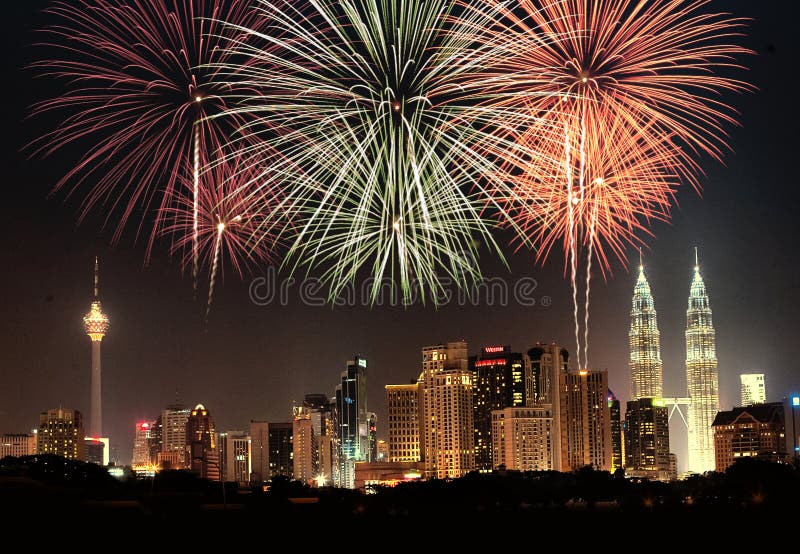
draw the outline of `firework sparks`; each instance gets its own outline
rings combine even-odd
[[[509,72],[516,75],[539,74],[545,77],[531,88],[530,109],[566,132],[563,141],[545,140],[529,134],[523,140],[537,142],[536,149],[550,153],[537,160],[536,172],[541,172],[541,160],[560,159],[562,163],[551,168],[551,179],[521,177],[519,182],[526,200],[519,224],[540,248],[538,258],[545,259],[556,242],[563,242],[572,285],[577,359],[579,367],[587,367],[588,315],[592,257],[596,258],[604,275],[610,270],[610,253],[624,262],[626,245],[642,242],[636,232],[645,231],[650,221],[667,218],[675,186],[683,179],[699,189],[697,155],[703,153],[719,160],[725,148],[725,125],[735,123],[735,111],[718,99],[721,91],[743,91],[751,88],[745,83],[720,74],[719,69],[737,67],[734,58],[749,51],[732,43],[741,35],[745,21],[716,13],[704,13],[709,0],[604,0],[590,3],[583,0],[553,0],[540,7],[531,0],[520,0],[521,13],[500,3],[505,30],[502,34],[516,52],[509,59]],[[581,247],[587,249],[583,362],[580,356],[581,348],[577,293],[578,258]],[[524,223],[528,215],[535,216],[531,224]]]
[[[512,90],[497,67],[502,49],[484,46],[495,13],[483,3],[464,3],[454,16],[454,3],[448,0],[410,0],[401,3],[385,0],[313,0],[306,4],[282,0],[260,0],[257,5],[271,32],[245,31],[259,41],[233,47],[233,57],[251,60],[246,69],[230,67],[254,93],[230,113],[254,116],[263,131],[255,130],[263,145],[238,149],[236,155],[280,174],[287,192],[281,206],[267,217],[287,216],[299,222],[287,256],[293,271],[300,265],[324,268],[323,279],[329,284],[332,298],[364,268],[374,280],[373,296],[380,289],[382,278],[398,282],[405,299],[415,286],[435,302],[444,276],[462,284],[481,275],[470,262],[477,257],[476,238],[500,255],[490,231],[492,224],[480,215],[485,202],[493,203],[489,190],[512,196],[497,160],[513,164],[539,156],[525,145],[509,138],[514,130],[531,125],[537,118],[526,109],[497,101],[527,95],[523,85]],[[264,147],[283,154],[280,161],[264,155]]]
[[[243,122],[208,118],[225,109],[231,84],[221,84],[213,64],[224,59],[224,46],[235,37],[223,29],[218,20],[254,25],[245,0],[182,0],[82,0],[74,5],[56,1],[46,12],[60,21],[45,30],[46,42],[60,57],[33,63],[34,69],[62,80],[65,88],[61,95],[33,106],[33,114],[55,112],[64,117],[63,124],[31,145],[36,154],[48,155],[70,143],[79,142],[92,145],[74,168],[57,183],[55,191],[70,185],[72,192],[88,187],[82,203],[81,219],[94,207],[104,208],[106,223],[116,221],[114,241],[118,241],[130,217],[142,211],[137,237],[146,221],[154,221],[147,249],[148,257],[164,220],[164,214],[180,193],[178,186],[185,174],[192,174],[194,201],[198,202],[200,173],[208,166],[217,150]]]

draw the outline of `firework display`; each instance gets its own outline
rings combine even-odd
[[[64,81],[64,93],[34,106],[34,112],[66,114],[62,124],[32,145],[44,156],[72,142],[93,145],[56,187],[84,190],[82,216],[95,207],[116,223],[115,241],[133,214],[144,213],[139,226],[153,224],[147,251],[163,235],[197,279],[199,265],[209,266],[209,307],[224,259],[238,272],[273,261],[276,243],[285,247],[282,263],[289,272],[312,272],[328,284],[331,301],[359,276],[373,279],[373,299],[387,279],[404,297],[436,300],[448,282],[464,287],[482,279],[478,259],[481,247],[503,258],[493,228],[507,227],[544,262],[555,249],[563,251],[572,287],[577,364],[587,368],[589,299],[593,260],[606,277],[614,259],[624,260],[627,246],[642,244],[653,221],[668,220],[678,185],[685,183],[699,189],[700,155],[720,160],[725,150],[725,129],[737,115],[718,95],[751,88],[728,75],[745,48],[735,45],[746,21],[709,10],[709,0],[551,0],[507,2],[478,0],[81,0],[76,7],[57,1],[47,12],[61,21],[46,30],[47,44],[59,46],[60,58],[40,61],[33,66]],[[583,333],[580,337],[579,275],[585,274]]]
[[[540,157],[529,172],[518,177],[517,195],[526,199],[516,218],[520,226],[539,248],[538,258],[545,259],[556,242],[562,245],[572,286],[577,360],[579,367],[588,367],[588,316],[592,261],[597,259],[604,275],[610,268],[610,255],[624,261],[626,245],[639,245],[650,221],[667,219],[674,190],[682,179],[699,188],[697,154],[705,154],[719,160],[724,149],[725,123],[735,123],[734,110],[720,101],[720,92],[748,90],[748,85],[719,72],[735,66],[735,57],[748,51],[730,42],[741,34],[744,21],[721,13],[705,13],[709,0],[609,0],[594,2],[583,0],[520,0],[519,4],[499,3],[506,39],[517,50],[509,59],[509,71],[520,75],[535,74],[545,77],[532,85],[526,104],[562,135],[561,141],[541,139],[548,131],[529,132],[522,139],[550,155]],[[584,341],[580,339],[578,296],[579,257],[585,256]],[[557,160],[549,167],[542,167],[541,160]]]

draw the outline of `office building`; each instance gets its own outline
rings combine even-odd
[[[745,458],[756,458],[771,461],[782,461],[787,458],[784,404],[780,403],[767,403],[735,408],[729,411],[722,411],[717,414],[713,422],[713,432],[715,452],[715,471],[724,471],[736,461]]]
[[[232,482],[237,482],[241,486],[246,486],[250,483],[251,467],[250,449],[251,443],[250,437],[247,433],[240,431],[227,431],[229,432],[220,434],[220,441],[225,440],[225,445],[221,452],[213,452],[218,456],[224,453],[225,459],[224,463],[218,462],[221,470],[224,466],[225,481]]]
[[[610,415],[607,402],[608,386],[608,375],[605,370],[601,371],[581,370],[577,372],[560,373],[559,378],[559,406],[560,428],[556,431],[561,438],[559,463],[561,471],[572,471],[588,466],[601,470],[611,470],[612,454]]]
[[[56,408],[40,413],[37,435],[37,453],[42,454],[51,454],[70,459],[86,461],[83,417],[80,411],[72,409]]]
[[[250,420],[249,432],[251,439],[251,468],[252,470],[251,481],[256,483],[265,481],[270,478],[269,459],[269,423],[265,421]]]
[[[15,457],[19,457],[33,455],[37,454],[37,433],[26,434],[4,434],[0,435],[0,459],[8,456]]]
[[[352,360],[348,361],[346,370],[341,373],[341,383],[336,388],[336,407],[338,419],[339,459],[339,477],[342,488],[354,488],[354,464],[358,461],[368,461],[370,454],[368,413],[367,406],[367,360],[356,354]]]
[[[526,405],[532,407],[543,404],[554,404],[553,393],[558,382],[557,376],[568,371],[569,354],[567,350],[554,343],[548,344],[537,342],[535,346],[526,353],[523,360],[526,384],[525,388],[526,392],[525,397]]]
[[[631,399],[636,400],[643,398],[663,398],[663,385],[662,362],[660,352],[660,335],[657,322],[657,316],[649,284],[644,273],[644,269],[640,259],[639,274],[634,290],[630,315],[629,346],[629,362]]]
[[[608,404],[610,420],[611,442],[612,453],[611,468],[611,472],[624,468],[624,445],[623,438],[620,401],[615,396],[612,391],[608,390]]]
[[[462,476],[475,469],[473,410],[472,404],[473,396],[472,372],[468,369],[467,343],[462,341],[423,347],[422,352],[422,372],[419,379],[421,406],[420,452],[426,477],[448,478]]]
[[[187,420],[186,436],[188,455],[187,465],[193,473],[203,478],[211,480],[219,480],[221,476],[219,462],[216,458],[216,433],[213,420],[210,413],[202,404],[198,404],[191,412]]]
[[[301,406],[295,406],[293,410],[293,478],[306,483],[312,482],[318,475],[318,455],[317,441],[312,422],[310,409]]]
[[[549,407],[509,407],[492,412],[492,448],[495,467],[521,471],[547,471],[553,469],[553,448],[557,438],[553,434],[553,419]]]
[[[420,460],[420,425],[419,384],[415,383],[405,385],[385,385],[385,391],[387,407],[388,447],[388,462],[416,462]]]
[[[481,349],[480,354],[469,358],[469,367],[472,374],[473,386],[473,408],[475,468],[480,471],[490,471],[497,465],[493,463],[491,434],[492,430],[492,412],[503,408],[524,406],[526,401],[525,387],[526,381],[522,354],[512,353],[509,346],[486,346]]]
[[[269,423],[269,435],[268,439],[269,453],[269,462],[270,478],[280,475],[293,479],[293,422],[283,422],[279,423]]]
[[[703,279],[700,272],[696,249],[694,273],[690,288],[687,312],[686,345],[686,371],[689,402],[688,409],[688,471],[699,473],[715,470],[715,451],[712,425],[719,410],[717,359],[715,345],[715,333],[709,299]]]
[[[762,373],[751,373],[747,374],[740,374],[741,390],[741,406],[747,406],[754,404],[762,404],[766,403],[765,375]]]
[[[152,433],[155,423],[144,421],[136,423],[133,452],[131,465],[134,470],[146,468],[154,465],[155,461],[152,457],[151,449]]]
[[[662,400],[651,398],[642,398],[627,402],[625,422],[625,469],[628,476],[667,481],[671,479],[668,409]]]

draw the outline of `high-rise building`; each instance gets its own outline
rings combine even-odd
[[[341,384],[336,387],[336,404],[338,416],[339,434],[339,466],[341,486],[348,488],[354,488],[355,469],[354,462],[369,461],[369,431],[367,403],[367,383],[366,378],[367,360],[359,355],[355,355],[353,360],[347,361],[347,368],[341,375]]]
[[[268,440],[269,450],[269,456],[270,478],[280,475],[293,478],[293,422],[282,422],[280,423],[269,423],[269,436]]]
[[[422,348],[422,372],[419,379],[421,406],[420,450],[426,477],[446,478],[463,476],[474,469],[474,434],[472,402],[473,398],[472,372],[468,369],[467,343],[463,341],[457,341]]]
[[[740,374],[741,388],[741,406],[747,406],[754,404],[762,404],[766,403],[765,375],[762,373],[752,373],[748,374]]]
[[[568,371],[569,354],[567,350],[555,344],[538,343],[526,353],[523,360],[525,375],[526,405],[531,407],[543,404],[553,404],[553,392],[558,381],[557,376]]]
[[[509,346],[487,346],[482,348],[480,354],[469,358],[469,367],[473,377],[473,407],[475,466],[479,471],[491,471],[497,464],[493,463],[491,432],[492,432],[492,411],[510,407],[523,407],[526,401],[525,388],[526,381],[522,354],[512,353]]]
[[[385,385],[387,407],[388,445],[389,451],[387,462],[416,462],[420,460],[420,425],[419,384],[415,383],[405,385]]]
[[[0,459],[8,456],[17,457],[33,455],[37,453],[37,433],[26,434],[4,434],[0,435]]]
[[[713,423],[713,431],[715,450],[715,471],[724,471],[736,461],[745,458],[757,458],[772,461],[784,460],[787,456],[786,443],[786,431],[784,407],[782,403],[767,403],[735,408],[729,411],[722,411],[717,414]]]
[[[784,412],[786,442],[785,450],[788,452],[791,459],[796,464],[800,459],[800,394],[793,394],[783,399]]]
[[[162,411],[161,418],[162,423],[161,430],[162,437],[161,441],[162,449],[158,456],[158,461],[160,466],[172,469],[183,469],[188,467],[187,458],[187,424],[191,411],[180,404],[176,403],[170,405]]]
[[[715,333],[709,299],[700,271],[696,249],[695,251],[696,263],[690,289],[687,312],[686,347],[687,354],[686,363],[687,386],[689,399],[688,412],[688,471],[700,473],[714,470],[715,464],[713,435],[711,426],[719,409],[717,360],[715,346]]]
[[[269,423],[265,421],[250,420],[251,454],[251,468],[252,470],[251,481],[257,483],[265,481],[270,478],[269,460]]]
[[[338,457],[336,453],[338,445],[337,430],[334,424],[334,403],[324,394],[306,394],[302,406],[309,411],[317,445],[317,482],[331,483],[335,474]]]
[[[91,382],[91,402],[89,432],[91,437],[102,437],[101,368],[101,347],[102,341],[109,328],[110,323],[107,315],[102,311],[99,296],[99,261],[96,256],[94,271],[94,297],[89,311],[83,318],[85,330],[91,341],[92,353]]]
[[[187,420],[186,435],[188,454],[187,464],[193,473],[205,479],[220,480],[220,472],[219,461],[216,455],[216,433],[213,420],[209,412],[202,404],[198,404],[191,412]]]
[[[547,471],[553,469],[553,448],[556,438],[553,433],[553,420],[549,406],[541,407],[509,407],[492,412],[492,442],[493,458],[495,467],[504,467],[509,470],[528,471]]]
[[[84,442],[85,462],[92,463],[99,465],[107,466],[109,459],[109,438],[95,438],[85,437]]]
[[[608,390],[608,404],[610,419],[611,443],[612,452],[611,469],[612,472],[624,467],[624,452],[620,401],[615,396],[612,391]]]
[[[151,447],[152,435],[154,424],[155,423],[145,421],[136,423],[133,453],[131,465],[134,470],[148,468],[154,465],[155,461],[152,457]]]
[[[630,476],[666,481],[671,480],[670,459],[668,409],[662,400],[653,398],[642,398],[627,402],[625,433],[625,464],[626,474]]]
[[[86,461],[83,418],[80,411],[71,409],[58,408],[48,410],[40,413],[37,435],[37,453],[42,454],[54,454],[65,458]]]
[[[225,457],[225,463],[219,465],[224,466],[225,472],[225,481],[232,482],[236,482],[245,487],[250,482],[251,468],[250,448],[251,444],[250,436],[246,433],[241,431],[227,431],[229,432],[220,434],[220,441],[225,440],[225,446],[223,449]],[[222,454],[215,452],[214,455]]]
[[[311,418],[311,413],[309,409],[302,406],[295,406],[293,410],[294,414],[293,421],[293,478],[309,484],[318,474],[318,453],[316,436]]]
[[[388,441],[381,439],[377,441],[377,462],[389,462],[389,445]]]
[[[630,316],[630,325],[629,338],[630,356],[629,361],[630,375],[631,399],[636,400],[643,398],[663,398],[663,385],[662,362],[660,354],[660,338],[655,307],[649,284],[645,276],[643,266],[640,259],[638,280],[635,285]]]
[[[559,407],[560,427],[557,431],[561,439],[560,450],[560,471],[573,471],[589,465],[598,470],[610,470],[612,461],[610,414],[607,403],[608,385],[608,371],[581,370],[577,372],[560,373],[559,378]]]
[[[368,462],[373,462],[377,461],[378,451],[377,426],[377,414],[373,412],[367,412],[368,436]]]

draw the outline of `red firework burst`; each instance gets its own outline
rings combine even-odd
[[[44,30],[48,52],[56,52],[58,56],[32,64],[37,71],[58,78],[65,84],[62,94],[33,106],[33,114],[56,113],[64,119],[56,129],[31,144],[36,154],[47,155],[75,141],[88,146],[86,155],[55,185],[55,191],[69,185],[71,193],[84,188],[81,219],[94,207],[103,206],[106,223],[115,222],[114,241],[118,240],[129,219],[137,212],[143,213],[136,235],[142,231],[142,225],[154,221],[147,251],[148,256],[167,210],[180,195],[185,176],[190,175],[197,190],[200,173],[213,161],[219,149],[243,123],[242,116],[223,119],[209,117],[225,110],[233,91],[229,76],[224,83],[217,64],[225,61],[225,45],[238,35],[220,21],[251,26],[257,24],[246,0],[82,0],[75,5],[57,2],[45,11],[60,21]]]

